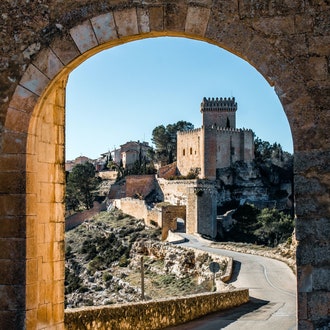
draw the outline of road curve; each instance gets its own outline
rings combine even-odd
[[[237,330],[291,330],[296,329],[296,278],[292,271],[287,265],[280,261],[260,256],[245,254],[211,247],[206,240],[199,240],[196,236],[179,233],[187,239],[187,242],[179,245],[195,248],[216,254],[232,257],[234,261],[233,277],[229,283],[238,288],[249,288],[250,298],[250,302],[242,306],[226,311],[212,314],[197,320],[178,326],[166,328],[169,330],[216,330],[220,329]]]

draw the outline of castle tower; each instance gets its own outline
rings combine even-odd
[[[203,132],[202,141],[203,149],[201,153],[201,177],[213,180],[216,178],[216,173],[218,160],[217,158],[219,145],[218,144],[217,136],[216,132],[218,128],[227,129],[236,129],[236,118],[237,104],[234,97],[232,98],[204,98],[201,104],[201,109],[203,125]]]
[[[237,102],[235,102],[235,98],[205,98],[204,96],[200,109],[202,114],[203,128],[216,127],[214,126],[225,128],[236,128],[236,120]]]

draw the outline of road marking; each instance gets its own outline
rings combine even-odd
[[[264,275],[265,277],[267,282],[268,282],[270,286],[279,291],[283,292],[283,293],[291,296],[296,297],[296,295],[292,293],[282,289],[274,285],[270,280],[267,273],[266,267],[262,264],[261,263],[259,264],[263,267]]]

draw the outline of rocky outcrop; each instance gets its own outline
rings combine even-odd
[[[217,179],[218,199],[217,203],[219,207],[226,204],[238,205],[247,202],[254,204],[257,208],[274,207],[281,209],[290,209],[292,206],[292,169],[284,163],[280,163],[278,160],[276,164],[270,161],[261,164],[256,162],[249,163],[237,162],[230,167],[217,170]]]

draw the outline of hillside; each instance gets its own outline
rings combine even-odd
[[[135,219],[116,210],[109,212],[103,212],[66,233],[65,296],[65,303],[68,308],[91,305],[103,305],[137,301],[141,300],[141,280],[140,265],[142,256],[144,263],[145,285],[145,299],[154,299],[172,296],[179,296],[212,290],[212,273],[208,270],[209,264],[213,259],[206,253],[199,253],[159,241],[159,230],[145,227],[143,221]],[[217,274],[222,275],[226,268],[227,260],[224,258],[215,260],[221,265],[221,271]]]

